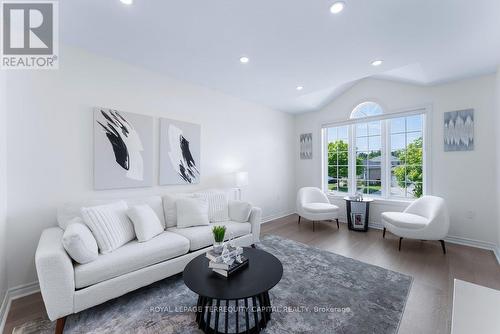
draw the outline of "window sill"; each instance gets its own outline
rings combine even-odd
[[[374,205],[380,204],[385,205],[394,205],[399,206],[406,207],[414,201],[414,199],[394,198],[383,198],[379,196],[367,196],[365,197],[370,198],[374,200],[375,201],[371,204]],[[331,192],[327,192],[326,194],[329,199],[341,200],[345,199],[343,198],[349,195],[347,194],[343,194]]]

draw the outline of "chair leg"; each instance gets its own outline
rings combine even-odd
[[[64,317],[57,319],[55,331],[55,334],[62,334],[64,329],[66,318],[67,317]]]
[[[438,240],[440,241],[443,252],[443,254],[447,254],[446,253],[445,241],[443,240]]]
[[[337,227],[339,230],[339,222],[338,218],[336,219]]]
[[[300,224],[301,218],[300,214],[299,216],[298,220],[298,224]]]
[[[383,238],[385,238],[386,230],[385,226],[383,229]]]
[[[399,252],[401,249],[401,243],[403,238],[401,237],[400,236],[399,243]]]

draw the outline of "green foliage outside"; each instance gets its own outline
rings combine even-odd
[[[336,140],[338,141],[328,143],[328,175],[336,179],[345,179],[339,181],[339,191],[346,192],[348,191],[348,185],[347,181],[348,177],[348,155],[349,157],[348,148],[348,143],[341,140]],[[356,171],[357,175],[363,174],[363,158],[358,156],[356,166],[357,164]],[[328,184],[329,190],[336,190],[336,184]]]
[[[422,169],[423,161],[423,138],[419,138],[407,145],[407,149],[402,149],[395,152],[395,156],[401,161],[401,165],[394,167],[393,172],[400,187],[405,188],[413,185],[413,195],[417,198],[421,197],[423,193],[423,173]]]
[[[226,228],[225,226],[214,226],[212,230],[215,242],[217,242],[219,243],[224,241],[224,239]]]

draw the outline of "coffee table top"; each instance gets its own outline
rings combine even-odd
[[[280,261],[274,256],[262,250],[250,248],[244,248],[243,255],[249,259],[248,267],[244,268],[229,278],[225,278],[214,272],[208,266],[209,261],[204,254],[202,254],[190,261],[184,270],[183,276],[186,286],[194,292],[201,296],[217,299],[230,300],[247,298],[258,295],[271,289],[281,280],[283,272],[283,267]]]

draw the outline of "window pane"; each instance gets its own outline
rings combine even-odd
[[[348,190],[349,181],[348,177],[349,175],[348,160],[349,156],[348,133],[349,126],[345,126],[341,127],[336,127],[327,129],[328,141],[327,153],[328,167],[326,178],[327,189],[331,191],[347,192]]]
[[[413,116],[410,116],[406,118],[406,124],[407,132],[419,131],[423,131],[423,115],[417,115]]]
[[[411,184],[411,194],[415,196],[415,197],[419,197],[422,196],[422,190],[421,186],[423,181],[423,169],[421,165],[419,166],[411,166],[407,165],[406,168],[406,185],[408,188]]]
[[[399,166],[393,167],[391,170],[391,188],[390,192],[392,196],[404,197],[405,195],[405,185],[406,177],[405,172],[406,172],[404,164]]]
[[[357,191],[362,192],[362,193],[367,194],[367,182],[362,180],[358,180],[357,183]]]
[[[348,166],[338,166],[338,177],[341,178],[347,178],[348,176]]]
[[[357,179],[367,179],[368,172],[368,168],[364,166],[360,165],[359,165],[357,166],[356,167],[356,175]]]
[[[328,128],[327,133],[327,138],[329,143],[331,142],[335,142],[337,139],[337,128]]]
[[[396,135],[391,135],[391,151],[400,150],[405,148],[406,146],[406,141],[405,134],[394,134]]]
[[[402,133],[406,132],[405,131],[405,118],[403,117],[399,118],[395,118],[390,120],[390,122],[391,134]]]
[[[368,151],[368,137],[363,137],[359,138],[356,138],[356,150],[359,151]]]
[[[380,135],[381,131],[381,122],[379,121],[374,121],[376,122],[372,122],[368,123],[368,134],[371,135]]]
[[[328,150],[329,152],[348,151],[348,142],[346,141],[339,140],[332,142],[328,143]]]
[[[337,191],[344,192],[348,192],[349,179],[347,178],[339,178],[338,181],[338,187]]]
[[[377,103],[371,102],[364,102],[360,104],[351,112],[351,118],[361,118],[369,116],[379,115],[383,113],[383,111],[381,107]]]
[[[412,132],[410,133],[409,133],[406,140],[407,144],[408,145],[422,139],[422,132]],[[422,146],[421,143],[420,146]]]
[[[379,151],[381,148],[381,136],[371,136],[369,137],[368,138],[368,149],[371,151]]]
[[[341,139],[345,141],[346,142],[348,142],[348,126],[344,126],[342,127],[338,127],[338,139]]]
[[[379,167],[374,167],[370,166],[368,170],[368,176],[367,178],[371,180],[375,180],[380,181],[381,179],[381,168]]]
[[[367,193],[370,194],[377,195],[381,195],[381,182],[372,180],[367,182]]]
[[[407,184],[407,196],[411,198],[418,198],[422,196],[423,190],[423,184],[420,182],[416,182],[418,183],[411,183]]]
[[[366,166],[368,163],[368,152],[364,151],[366,152],[357,152],[356,155],[356,163],[357,165],[361,165]]]
[[[367,123],[363,123],[359,124],[356,124],[356,137],[360,137],[367,136],[368,134],[368,127]]]

